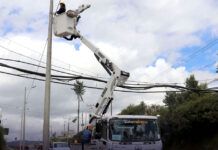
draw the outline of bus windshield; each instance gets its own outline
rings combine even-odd
[[[157,120],[153,119],[128,119],[114,118],[109,121],[109,134],[110,140],[115,141],[135,142],[154,141],[159,140],[160,138],[159,132],[157,124]]]

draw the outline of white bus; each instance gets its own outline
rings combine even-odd
[[[152,116],[120,115],[115,115],[117,116],[104,117],[100,119],[95,120],[94,122],[96,123],[95,128],[93,131],[93,135],[95,139],[91,141],[97,146],[96,150],[152,150],[161,150],[162,148],[162,143],[157,122],[157,118],[156,116]]]

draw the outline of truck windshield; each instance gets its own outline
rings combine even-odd
[[[110,140],[115,141],[135,142],[152,141],[160,140],[159,139],[160,137],[158,128],[157,124],[157,120],[153,119],[123,119],[117,118],[115,119],[111,119],[109,123],[110,130],[109,133]]]

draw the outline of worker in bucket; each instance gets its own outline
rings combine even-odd
[[[64,1],[62,0],[60,2],[60,6],[58,12],[57,10],[56,14],[61,14],[65,12],[66,11],[66,7]]]

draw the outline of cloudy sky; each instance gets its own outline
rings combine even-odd
[[[198,81],[209,83],[210,87],[218,86],[217,79],[216,69],[218,57],[218,0],[194,0],[190,1],[186,0],[118,0],[65,0],[67,9],[75,9],[82,4],[91,4],[91,8],[81,14],[82,17],[78,25],[78,30],[98,47],[118,66],[131,74],[130,81],[152,83],[176,83],[180,85],[184,85],[185,80],[190,74],[194,74]],[[48,25],[48,21],[49,1],[39,0],[32,1],[28,0],[2,0],[0,7],[0,62],[9,65],[34,71],[45,72],[45,70],[37,67],[17,62],[12,62],[4,59],[12,59],[37,64],[35,65],[45,66],[46,58],[46,44]],[[0,67],[0,104],[2,115],[3,125],[10,128],[10,133],[6,138],[12,141],[16,136],[19,140],[20,135],[21,113],[24,97],[24,89],[27,88],[27,94],[26,139],[31,140],[37,140],[42,139],[43,109],[44,97],[44,82],[8,75],[1,72],[23,75],[25,74],[11,69]],[[69,41],[53,36],[53,40],[52,59],[53,69],[75,74],[86,75],[108,79],[108,76],[102,66],[98,63],[90,50],[78,40]],[[67,122],[68,118],[75,118],[77,110],[77,100],[71,86],[55,84],[53,82],[51,92],[51,130],[58,133],[64,131],[64,126]],[[147,104],[158,104],[163,105],[164,93],[158,94],[151,93],[143,94],[139,94],[115,92],[113,104],[113,114],[119,113],[124,108],[130,104],[138,104],[143,101]],[[87,114],[92,110],[90,106],[96,103],[102,90],[86,89],[84,96],[84,103],[81,103],[81,111],[84,112],[84,120],[87,121]],[[101,83],[84,81],[84,85],[96,87],[104,87]],[[54,0],[54,12],[57,8],[58,0]],[[71,130],[75,130],[76,124],[70,123]],[[31,88],[32,84],[35,88]]]

